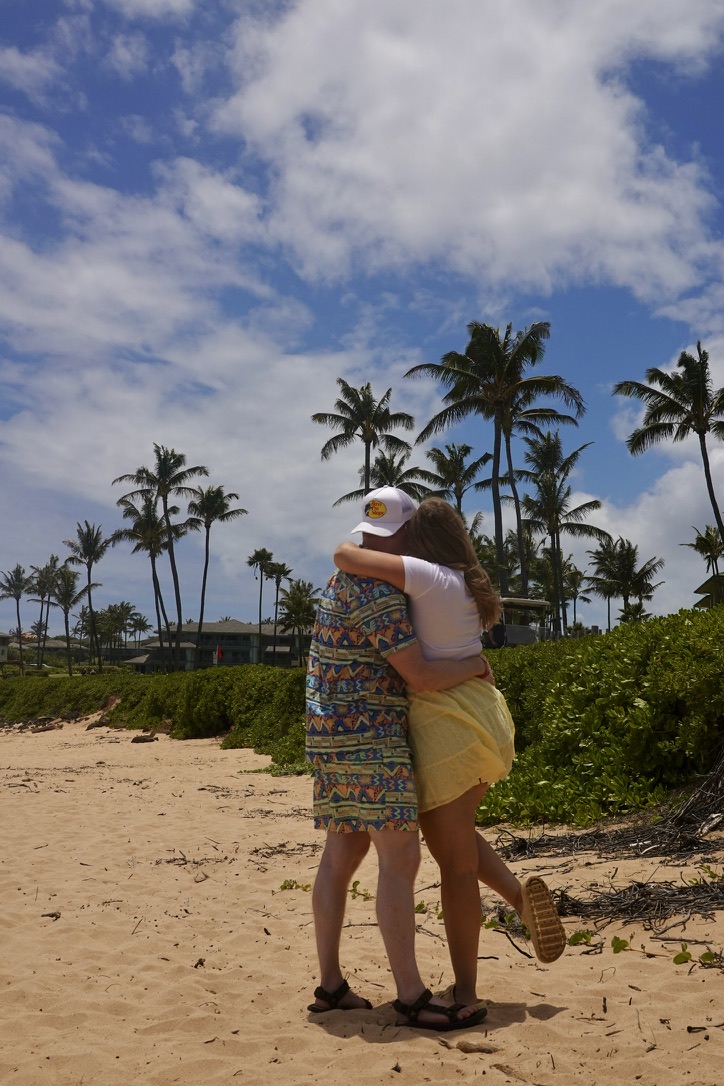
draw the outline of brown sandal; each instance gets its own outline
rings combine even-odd
[[[372,1009],[372,1005],[368,1000],[364,1000],[364,1008],[359,1008],[351,1007],[349,1008],[339,1007],[339,1004],[346,994],[350,991],[350,987],[347,981],[343,979],[343,982],[334,993],[327,992],[322,986],[317,987],[314,992],[315,998],[322,1000],[330,1005],[327,1007],[320,1007],[315,1004],[308,1005],[307,1009],[312,1013],[326,1013],[332,1010],[339,1009],[344,1011],[362,1009]]]
[[[560,920],[552,894],[543,879],[538,876],[531,876],[524,883],[522,887],[523,904],[521,912],[521,919],[530,932],[530,936],[537,959],[545,964],[550,964],[558,959],[563,953],[567,944],[565,930]]]
[[[423,993],[411,1004],[405,1004],[398,1000],[394,1001],[393,1006],[396,1011],[408,1018],[407,1022],[398,1025],[441,1032],[464,1029],[477,1025],[484,1019],[487,1013],[487,1008],[481,1007],[468,1017],[463,1019],[457,1018],[458,1013],[466,1007],[462,1003],[447,1007],[433,1002],[433,994],[429,989],[425,989]],[[449,1021],[443,1023],[436,1023],[420,1022],[419,1017],[424,1010],[445,1016]]]

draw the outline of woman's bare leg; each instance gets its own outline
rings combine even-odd
[[[481,834],[476,831],[476,840],[478,859],[478,879],[505,900],[520,914],[522,907],[521,885],[518,879],[493,848]],[[489,786],[485,784],[479,798],[478,803]]]
[[[468,1006],[477,1001],[476,986],[478,948],[481,924],[481,911],[478,879],[480,864],[477,833],[475,829],[475,813],[486,785],[477,785],[452,802],[419,815],[420,826],[429,849],[441,871],[441,898],[449,951],[455,979],[455,999]],[[486,856],[486,867],[490,863]]]

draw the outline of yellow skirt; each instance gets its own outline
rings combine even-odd
[[[491,784],[509,775],[514,757],[514,724],[503,695],[487,681],[474,679],[448,690],[410,693],[409,741],[412,752],[419,810],[423,812],[451,802],[480,782]]]

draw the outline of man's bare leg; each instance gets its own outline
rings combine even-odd
[[[340,963],[340,943],[346,905],[348,888],[353,875],[369,850],[370,838],[366,832],[339,833],[329,830],[314,886],[312,896],[315,932],[321,977],[321,987],[328,993],[334,993],[344,981]],[[367,1006],[365,999],[350,991],[339,1002],[339,1007],[346,1009]],[[317,997],[314,1003],[321,1008],[327,1008],[329,1004]]]

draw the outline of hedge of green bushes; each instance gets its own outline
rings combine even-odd
[[[287,764],[304,761],[304,673],[301,669],[285,670],[254,665],[161,675],[104,674],[97,676],[11,678],[0,682],[0,718],[10,721],[28,720],[43,716],[65,717],[107,709],[112,722],[134,728],[157,728],[169,725],[173,738],[186,739],[224,735],[223,745],[227,747],[253,747],[257,752],[271,754],[277,764]]]
[[[506,696],[515,720],[518,757],[509,778],[490,789],[478,814],[482,822],[560,822],[588,825],[605,815],[623,815],[661,802],[670,790],[687,784],[711,767],[724,736],[724,606],[707,612],[685,611],[663,618],[620,626],[610,634],[504,650],[490,654],[499,686]],[[222,735],[224,747],[248,747],[271,756],[276,766],[302,768],[304,741],[304,671],[248,665],[146,677],[120,673],[68,678],[12,678],[0,682],[0,718],[16,720],[94,712],[121,698],[108,712],[114,722],[131,727],[157,727],[170,723],[172,736],[182,739]]]
[[[504,692],[515,721],[518,756],[510,777],[490,790],[479,810],[481,821],[563,822],[587,826],[603,815],[620,815],[660,803],[668,791],[687,783],[711,767],[724,736],[724,606],[707,612],[686,611],[645,622],[620,625],[610,634],[504,650],[491,655],[499,688]]]

